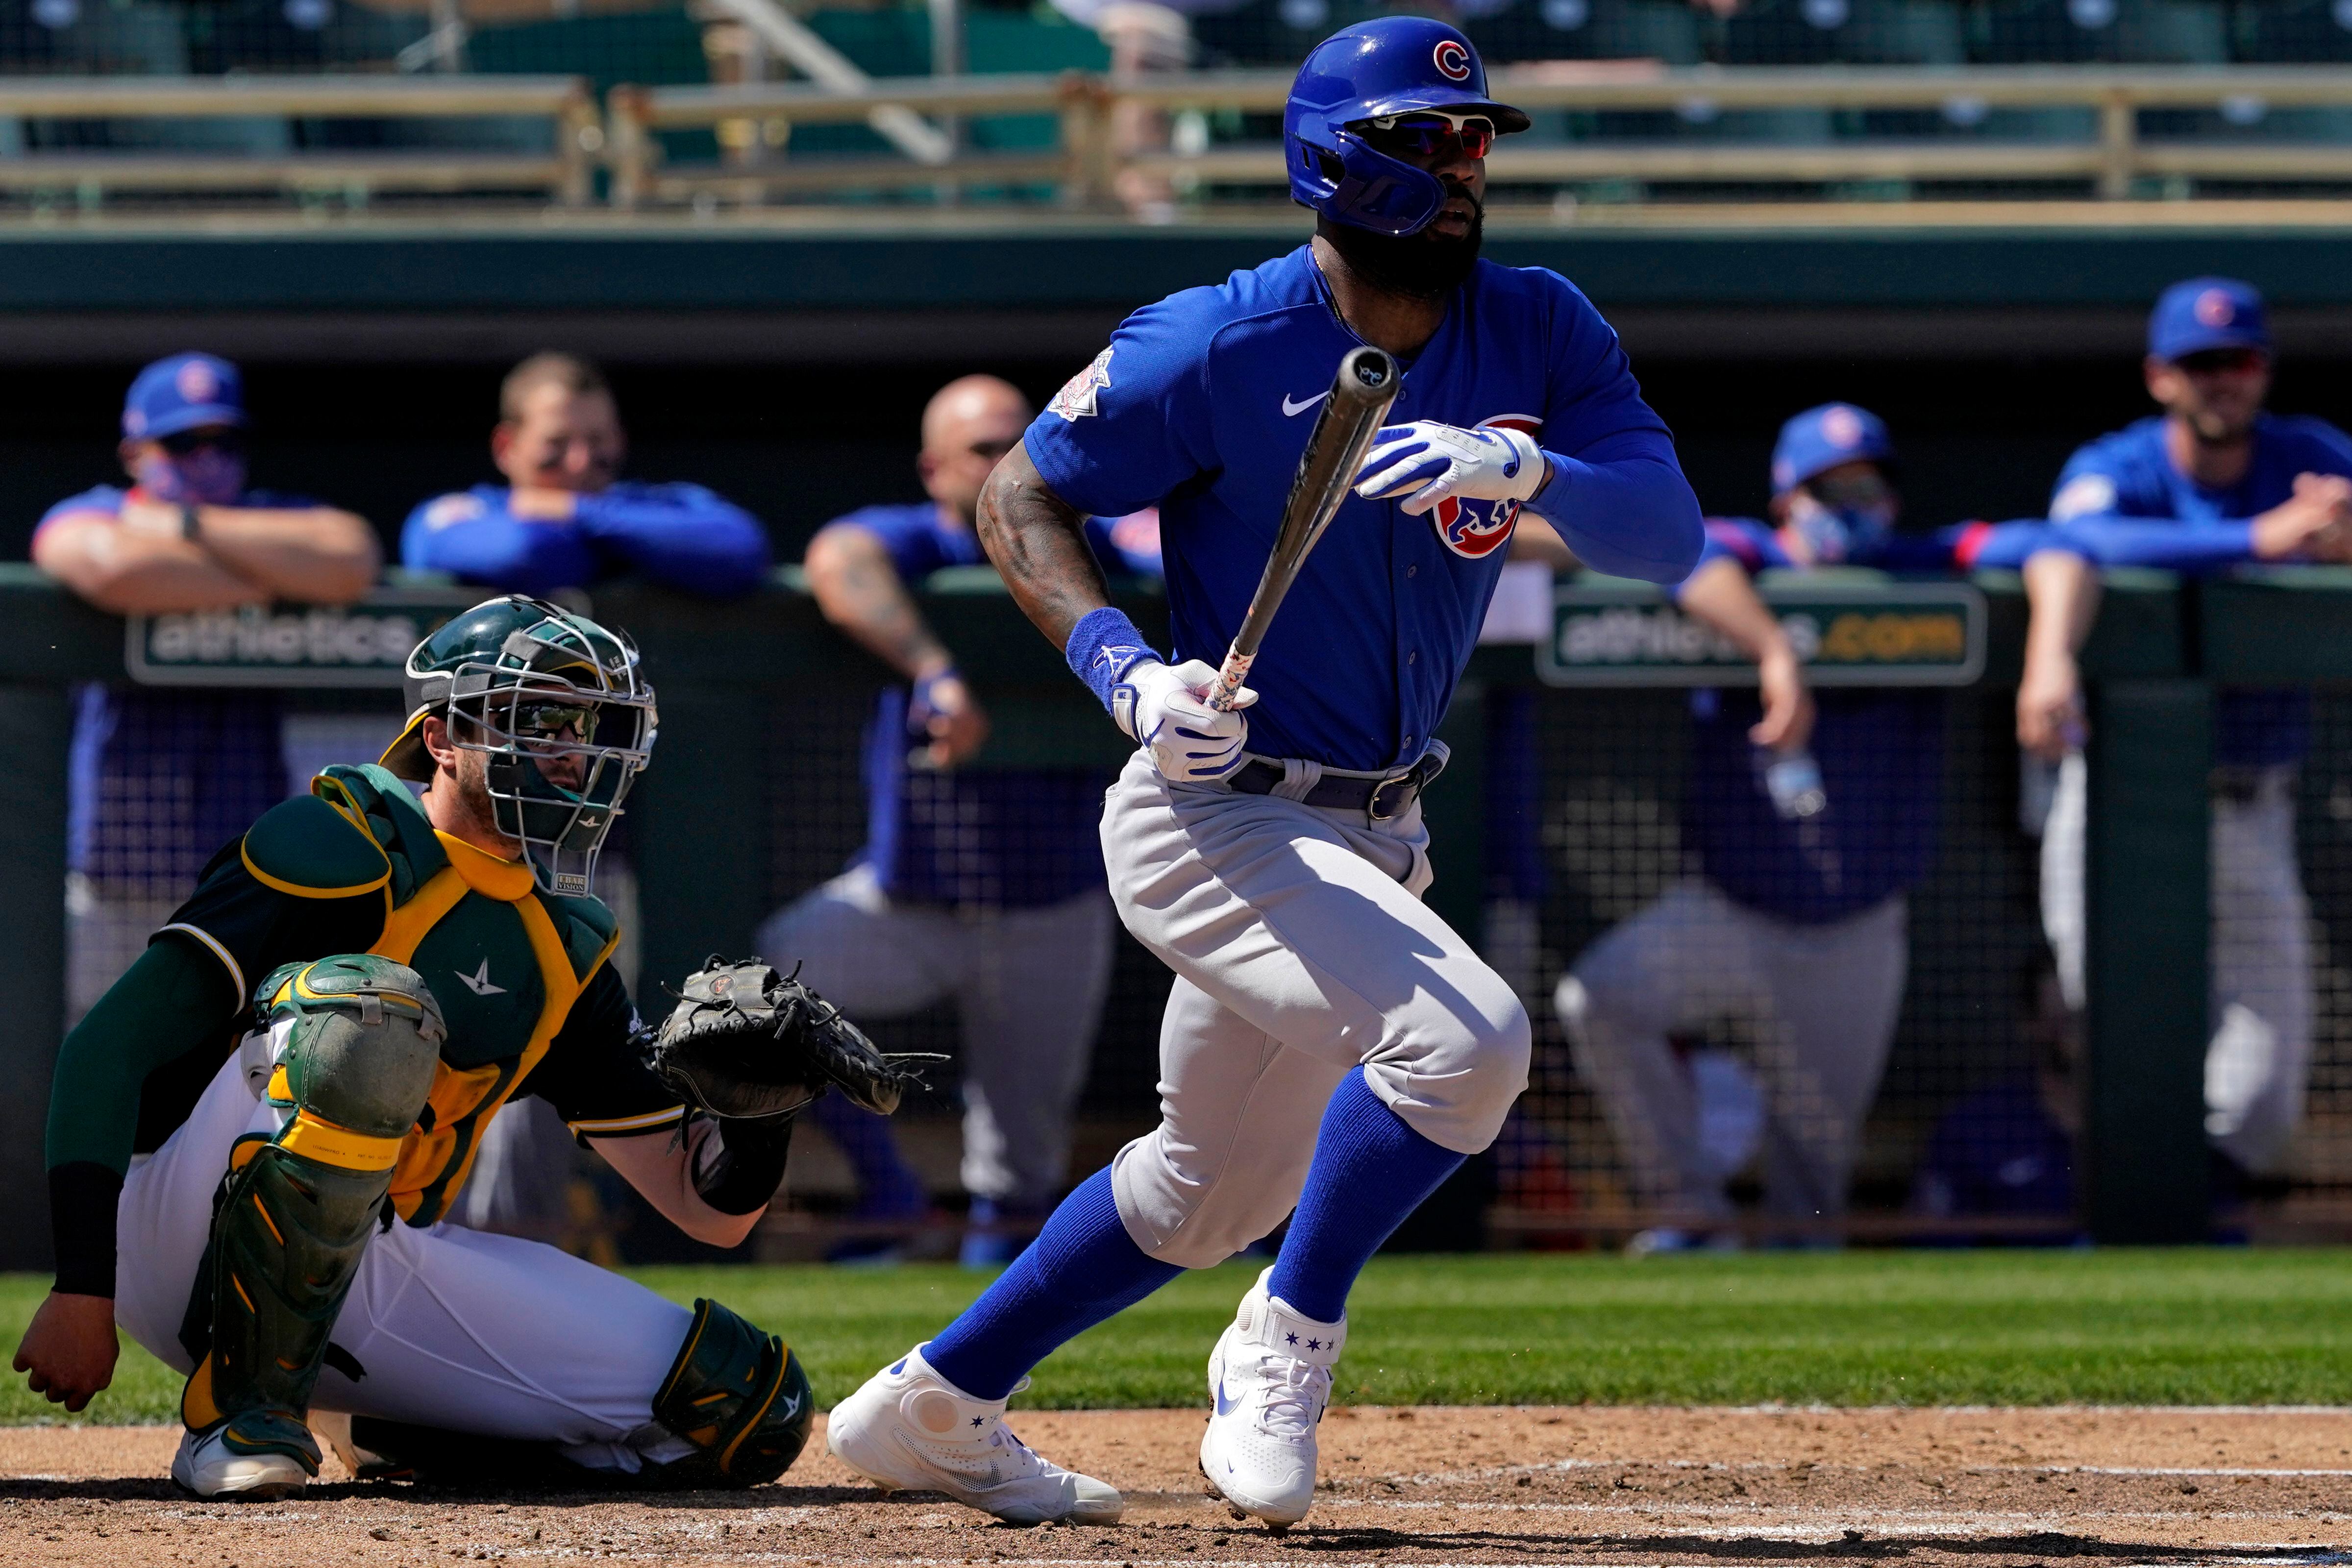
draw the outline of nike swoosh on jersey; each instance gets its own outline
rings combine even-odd
[[[506,993],[506,988],[492,983],[488,977],[488,959],[485,956],[474,975],[453,971],[458,979],[478,996],[485,997]]]
[[[1331,393],[1327,390],[1303,401],[1294,402],[1287,393],[1284,395],[1283,411],[1286,417],[1295,416],[1315,406]]]

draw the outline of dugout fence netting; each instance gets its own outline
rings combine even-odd
[[[1725,770],[1720,732],[1742,699],[1727,693],[1712,719],[1691,692],[1489,686],[1476,694],[1486,739],[1483,787],[1468,768],[1435,789],[1483,789],[1484,857],[1434,845],[1439,876],[1481,878],[1486,954],[1526,998],[1536,1035],[1531,1082],[1501,1141],[1451,1192],[1444,1240],[1502,1246],[1613,1245],[1660,1229],[1725,1246],[1832,1240],[2055,1241],[2078,1235],[2081,1034],[2044,892],[2053,864],[2035,829],[2067,811],[2065,779],[2019,763],[2009,689],[1823,694],[1825,811],[1878,810],[1868,833],[1821,839],[1856,888],[1887,874],[1870,856],[1916,854],[1899,888],[1901,925],[1878,920],[1885,901],[1811,926],[1786,911],[1822,888],[1775,886],[1775,858],[1725,848],[1725,822],[1755,821],[1756,781]],[[2285,760],[2214,769],[2212,1024],[2206,1074],[2218,1228],[2265,1239],[2339,1236],[2352,1216],[2352,691],[2325,685],[2256,714],[2240,739]],[[222,793],[258,801],[331,760],[370,758],[399,719],[390,696],[149,691],[148,726],[98,781],[84,852],[68,881],[67,998],[77,1017],[142,949],[234,824],[211,821]],[[778,695],[760,810],[771,907],[780,907],[844,870],[868,833],[858,750],[871,694],[823,687]],[[1154,1121],[1157,1039],[1169,974],[1122,932],[1082,1102],[1074,1179]],[[955,1209],[960,1071],[951,1061],[901,1114],[901,1137],[944,1213]],[[795,1155],[795,1205],[814,1224],[851,1202],[846,1168],[814,1134]],[[864,1020],[885,1048],[961,1054],[955,1006],[944,999],[905,1016]],[[1561,983],[1608,995],[1620,1037],[1596,1051]],[[1896,717],[1837,758],[1825,728],[1843,709]],[[1653,1102],[1647,1148],[1635,1091],[1645,1030],[1658,1038]],[[636,877],[625,833],[610,861],[612,895],[633,912]],[[1869,1037],[1890,1013],[1882,1067]]]

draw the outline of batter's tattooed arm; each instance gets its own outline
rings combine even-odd
[[[953,667],[953,657],[923,620],[880,538],[866,528],[841,523],[821,530],[810,543],[804,563],[811,590],[826,618],[902,674],[919,679]]]
[[[993,469],[979,501],[977,528],[982,544],[1023,610],[1057,649],[1066,647],[1075,625],[1088,612],[1109,605],[1108,588],[1086,538],[1084,515],[1059,497],[1039,474],[1024,446],[1015,445]]]

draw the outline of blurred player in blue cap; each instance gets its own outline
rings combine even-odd
[[[826,524],[805,554],[810,588],[825,617],[899,672],[908,684],[880,693],[865,740],[870,834],[849,870],[779,911],[761,931],[758,948],[860,1019],[908,1014],[951,997],[957,1008],[964,1100],[961,1180],[973,1203],[961,1260],[973,1267],[1009,1263],[1059,1196],[1066,1175],[1073,1118],[1109,984],[1116,928],[1094,820],[1111,774],[1107,768],[1010,768],[986,766],[987,715],[908,590],[942,568],[985,566],[973,519],[989,472],[1020,439],[1034,413],[1018,389],[992,376],[964,376],[940,389],[924,410],[919,469],[929,501],[866,507]],[[929,1207],[924,1186],[898,1155],[887,1120],[829,1095],[812,1113],[856,1167],[861,1191],[854,1218],[912,1220]],[[1158,574],[1157,516],[1089,520],[1088,540],[1109,572]],[[841,1256],[877,1255],[873,1239],[854,1238]]]
[[[705,487],[687,483],[651,484],[620,479],[627,444],[610,387],[596,367],[571,354],[541,353],[522,361],[504,379],[490,450],[506,486],[486,484],[424,502],[412,512],[402,532],[402,560],[411,569],[444,570],[464,580],[539,596],[629,572],[689,592],[722,596],[750,591],[763,579],[768,564],[767,536],[757,518]]]
[[[2266,413],[2274,353],[2262,295],[2244,281],[2206,276],[2176,283],[2162,294],[2149,318],[2144,382],[2162,412],[2081,447],[2062,470],[2051,504],[2051,518],[2099,563],[2206,572],[2248,562],[2352,559],[2352,437],[2318,418]],[[2299,763],[2311,746],[2310,696],[2304,690],[2227,688],[2218,695],[2211,818],[2212,1033],[2206,1063],[2207,1129],[2216,1147],[2248,1174],[2279,1172],[2302,1112],[2311,1054],[2314,1001],[2307,907],[2295,855],[2295,796]],[[2059,768],[2042,840],[2042,913],[2069,1004],[2084,1002],[2083,857],[2087,794],[2080,696],[2071,666],[2053,666],[2049,682],[2021,691],[2021,740]]]
[[[2039,624],[2030,657],[2052,657],[2051,618],[2065,616],[2080,566],[2040,523],[1965,523],[1915,535],[1900,533],[1893,439],[1876,414],[1835,402],[1789,419],[1772,453],[1770,519],[1708,518],[1701,564],[1674,591],[1680,608],[1757,660],[1759,692],[1696,691],[1681,823],[1699,873],[1595,942],[1554,995],[1581,1075],[1599,1093],[1644,1205],[1679,1218],[1634,1239],[1643,1253],[1730,1239],[1717,1232],[1733,1215],[1724,1184],[1762,1145],[1766,1215],[1793,1227],[1842,1215],[1861,1129],[1887,1057],[1906,984],[1908,890],[1927,873],[1938,840],[1946,701],[1941,692],[1854,689],[1810,695],[1790,638],[1750,583],[1755,572],[1853,565],[1910,571],[2025,568]],[[1724,1052],[1678,1051],[1675,1042],[1731,1022],[1753,1039],[1754,1073]]]
[[[380,556],[372,527],[349,511],[247,486],[247,418],[238,367],[207,353],[179,353],[147,365],[133,381],[121,411],[120,456],[131,485],[101,485],[54,505],[38,522],[31,559],[93,605],[121,615],[226,610],[281,601],[342,604],[363,595],[376,575]],[[275,694],[90,685],[80,688],[69,765],[69,1019],[79,1018],[140,951],[219,842],[235,836],[289,791]]]

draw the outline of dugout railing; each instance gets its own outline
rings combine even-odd
[[[2217,683],[2352,684],[2352,652],[2343,636],[2352,571],[2305,568],[2186,585],[2152,574],[2116,574],[2084,661],[2092,698],[2088,1069],[2080,1145],[2087,1233],[2110,1241],[2185,1241],[2211,1225],[2204,1152],[2208,790]],[[858,837],[856,728],[884,671],[826,627],[787,572],[754,597],[717,606],[630,584],[599,590],[594,611],[639,638],[662,703],[658,759],[632,800],[626,850],[636,881],[644,976],[682,976],[712,949],[738,949],[777,902],[835,871]],[[0,605],[17,632],[0,650],[0,701],[12,756],[0,775],[0,894],[15,913],[0,955],[0,987],[13,999],[0,1038],[11,1093],[0,1134],[0,1180],[16,1198],[0,1220],[0,1267],[37,1268],[47,1253],[41,1152],[47,1082],[66,1019],[68,751],[77,685],[131,680],[190,688],[257,683],[392,721],[402,640],[467,592],[408,581],[347,612],[279,612],[128,622],[82,605],[28,566],[0,567]],[[1845,640],[1845,681],[1869,681],[1871,663],[1944,661],[1955,812],[1913,920],[1915,1005],[1885,1086],[1887,1143],[1914,1138],[1932,1104],[1988,1070],[2013,1020],[2008,959],[2032,942],[2029,850],[2014,842],[2015,749],[2005,725],[2021,649],[2024,607],[2015,579],[1985,573],[1969,590],[1935,587],[1925,616],[1917,588],[1860,576],[1806,591],[1767,585],[1782,610],[1811,608],[1827,644]],[[1440,873],[1430,901],[1457,925],[1500,946],[1489,835],[1513,831],[1488,767],[1498,716],[1514,704],[1537,704],[1543,854],[1552,871],[1655,831],[1674,808],[1666,779],[1691,681],[1663,686],[1639,659],[1607,653],[1559,685],[1570,609],[1652,613],[1655,591],[1605,582],[1577,587],[1537,643],[1483,646],[1443,730],[1455,762],[1425,800]],[[985,570],[935,581],[923,605],[991,708],[990,764],[1115,766],[1125,746]],[[1612,914],[1566,884],[1549,893],[1523,982],[1538,1021],[1538,1080],[1524,1118],[1582,1170],[1607,1164],[1606,1134],[1570,1079],[1546,998],[1559,969]],[[2305,855],[2318,922],[2352,921],[2352,851],[2338,876],[2332,842],[2352,832],[2352,706],[2328,697],[2305,789]],[[1125,1125],[1149,1124],[1153,1025],[1166,975],[1138,949],[1124,956],[1096,1077]],[[2332,1150],[2305,1184],[2324,1229],[2327,1189],[2352,1187],[2336,1145],[2352,1142],[2352,1006],[2321,1008],[2313,1126]],[[1488,1224],[1502,1243],[1615,1236],[1654,1218],[1595,1196],[1550,1205],[1525,1180],[1506,1184]],[[1883,1202],[1841,1229],[1858,1237],[1935,1234]],[[1156,596],[1135,590],[1121,601],[1157,636],[1166,618]],[[2053,1227],[1978,1225],[1984,1236],[2047,1236]],[[2321,983],[2332,996],[2352,989],[2323,956]]]

